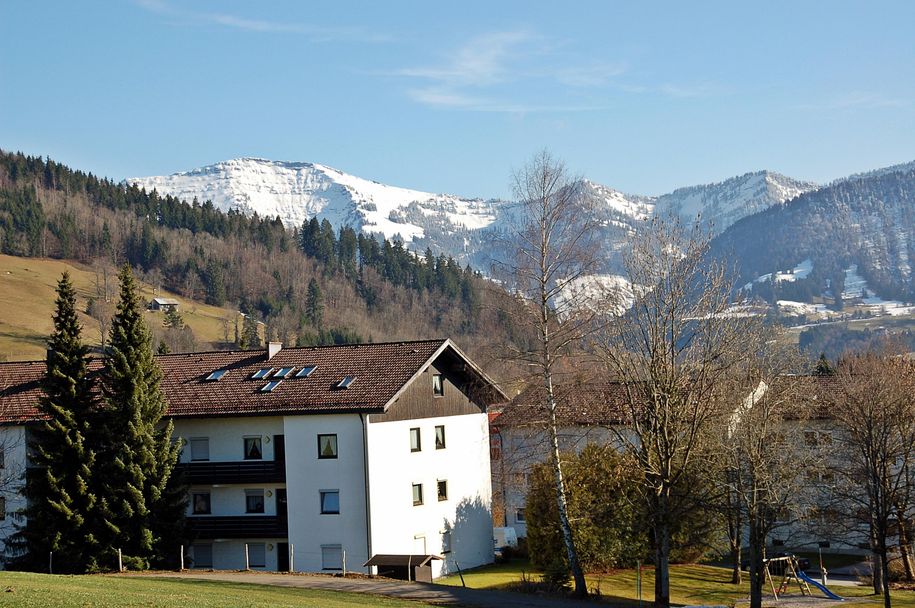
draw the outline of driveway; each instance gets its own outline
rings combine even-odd
[[[193,572],[165,572],[150,574],[126,574],[122,576],[154,576],[158,578],[174,578],[268,585],[296,588],[351,592],[425,602],[431,604],[485,608],[580,608],[591,604],[574,600],[547,598],[531,595],[502,591],[473,589],[431,584],[383,579],[349,578],[302,574],[284,574],[260,572],[239,572],[235,571]]]

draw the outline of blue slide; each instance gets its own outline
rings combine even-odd
[[[800,579],[818,588],[827,598],[835,600],[843,601],[845,598],[839,596],[832,592],[825,586],[809,577],[806,573],[798,569],[797,574]]]

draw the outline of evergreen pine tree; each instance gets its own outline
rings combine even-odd
[[[104,435],[99,457],[101,463],[98,487],[107,488],[100,502],[100,521],[108,554],[109,560],[120,547],[128,567],[141,568],[162,561],[160,557],[172,554],[178,545],[186,502],[186,493],[172,474],[182,446],[171,442],[172,421],[163,422],[166,404],[160,388],[161,372],[154,358],[151,334],[142,317],[142,310],[134,279],[129,267],[125,265],[120,274],[120,299],[111,328],[102,384],[105,403],[104,420]]]
[[[29,503],[25,511],[26,522],[12,543],[14,550],[22,552],[12,561],[14,566],[43,570],[49,566],[49,553],[54,552],[54,572],[81,573],[92,567],[99,543],[92,531],[96,497],[93,491],[93,473],[96,457],[93,447],[90,422],[95,402],[91,380],[88,375],[88,348],[83,344],[76,309],[76,296],[69,274],[65,272],[58,283],[54,329],[49,339],[46,374],[43,383],[44,394],[37,405],[46,420],[36,426],[31,437],[35,471],[27,477],[26,494]]]
[[[320,328],[323,324],[323,311],[324,307],[322,294],[319,285],[313,277],[309,282],[307,289],[306,302],[306,315],[309,322],[314,328]]]
[[[814,371],[814,374],[818,376],[830,376],[836,374],[834,369],[829,362],[824,352],[821,353]]]
[[[240,346],[241,350],[258,349],[262,346],[259,334],[257,321],[252,313],[248,313],[244,318],[242,329],[242,334],[240,342]]]

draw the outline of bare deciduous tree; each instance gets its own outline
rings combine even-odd
[[[545,435],[548,439],[561,529],[567,559],[574,580],[576,596],[587,595],[587,587],[579,561],[569,520],[558,433],[556,384],[572,367],[569,361],[595,323],[595,307],[587,305],[588,293],[581,283],[595,272],[597,246],[595,216],[587,206],[591,203],[580,193],[580,180],[572,179],[563,164],[544,150],[514,175],[514,193],[518,202],[514,210],[516,224],[508,245],[512,253],[509,261],[499,264],[495,271],[515,296],[501,306],[504,314],[511,316],[513,323],[530,331],[536,337],[524,346],[509,345],[505,356],[524,371],[522,380],[542,387],[543,407],[549,414]]]
[[[613,428],[620,443],[634,455],[645,477],[644,491],[654,546],[655,606],[669,607],[669,561],[673,523],[691,509],[703,505],[701,494],[712,485],[686,483],[708,455],[713,426],[721,414],[732,371],[749,356],[744,329],[748,317],[730,308],[731,285],[723,264],[706,258],[709,238],[697,225],[685,229],[678,220],[658,217],[651,220],[633,240],[630,251],[624,255],[624,265],[633,295],[632,306],[595,335],[595,347],[611,377],[626,383],[625,410],[630,423],[626,429]],[[619,310],[611,308],[608,314],[618,314]]]

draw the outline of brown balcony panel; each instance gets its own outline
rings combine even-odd
[[[186,476],[187,482],[193,485],[208,484],[273,483],[286,481],[285,463],[281,461],[249,461],[227,462],[195,462],[178,464],[177,470]]]
[[[187,519],[191,531],[197,539],[231,538],[286,538],[288,534],[288,521],[284,518],[273,516],[192,516]]]

